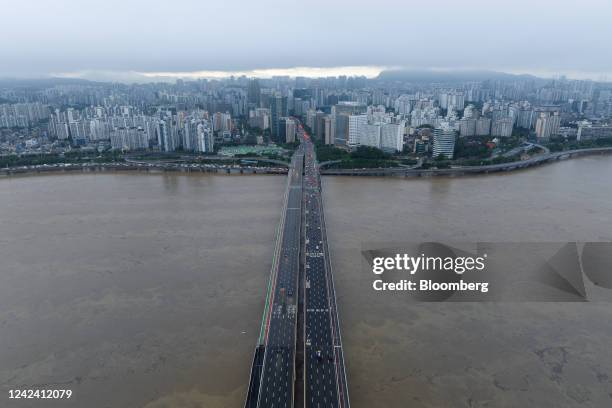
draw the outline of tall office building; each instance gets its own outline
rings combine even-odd
[[[442,154],[448,159],[453,159],[456,137],[456,131],[447,124],[449,123],[443,123],[439,127],[434,128],[433,143],[433,157],[438,158]]]
[[[287,116],[287,97],[279,95],[276,95],[270,99],[271,123],[270,122],[272,140],[276,142],[284,143],[284,139],[280,140],[279,129],[279,119]]]
[[[278,143],[291,143],[295,142],[296,138],[297,124],[292,118],[288,117],[283,117],[279,119],[278,132]]]
[[[287,121],[291,119],[284,117],[280,117],[278,121],[278,133],[275,140],[278,143],[285,143],[287,138]]]
[[[337,146],[342,146],[346,147],[348,144],[349,120],[350,114],[341,113],[339,114],[331,116],[334,123],[334,132],[333,130],[334,143],[333,144]]]
[[[312,109],[308,109],[306,113],[306,125],[309,129],[310,127],[311,132],[314,131],[316,116],[316,110]]]
[[[261,91],[258,79],[251,79],[248,84],[247,93],[247,102],[251,105],[256,108],[260,108],[260,101]]]
[[[286,123],[285,138],[285,142],[288,143],[294,143],[296,140],[296,136],[297,126],[295,120],[291,119],[292,118],[287,118]]]

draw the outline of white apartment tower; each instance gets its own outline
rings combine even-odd
[[[451,128],[448,123],[442,123],[440,126],[434,129],[433,144],[433,157],[436,158],[442,154],[448,159],[452,159],[454,154],[454,150],[456,137],[456,133],[455,129]]]
[[[359,115],[350,115],[349,119],[348,146],[356,146],[360,144],[363,126],[368,124],[368,118],[367,114],[363,114]]]

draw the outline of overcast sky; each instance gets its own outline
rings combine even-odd
[[[238,1],[224,0],[170,0],[166,1],[116,0],[87,1],[83,0],[0,0],[2,13],[0,27],[0,76],[80,75],[87,77],[103,76],[128,77],[135,73],[182,73],[196,71],[231,71],[248,72],[254,69],[305,67],[346,67],[476,68],[550,75],[559,74],[597,79],[606,73],[612,80],[612,0],[422,0],[319,1],[263,0]]]

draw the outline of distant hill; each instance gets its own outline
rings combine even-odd
[[[420,82],[428,83],[435,82],[467,82],[474,81],[497,80],[537,79],[537,77],[530,75],[518,75],[495,71],[479,70],[428,70],[406,69],[398,69],[394,70],[386,70],[381,72],[377,78],[378,80],[385,81]]]

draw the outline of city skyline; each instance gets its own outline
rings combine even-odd
[[[612,72],[590,73],[577,71],[533,70],[494,70],[480,71],[476,68],[469,67],[445,68],[414,68],[398,66],[385,67],[381,66],[346,66],[342,67],[301,67],[279,68],[267,68],[237,71],[231,70],[207,70],[166,72],[108,71],[89,70],[70,72],[51,73],[45,76],[21,77],[12,77],[18,79],[56,78],[77,79],[106,82],[139,83],[164,82],[173,82],[178,79],[187,80],[196,80],[200,79],[213,80],[228,79],[234,77],[243,77],[263,79],[270,79],[276,77],[287,77],[324,78],[345,76],[350,77],[362,76],[371,79],[378,77],[381,73],[389,71],[402,71],[419,73],[426,72],[441,74],[463,72],[479,72],[500,73],[514,75],[528,75],[543,79],[558,79],[563,77],[573,80],[589,80],[599,82],[610,82],[612,78]]]
[[[612,59],[606,40],[612,36],[612,29],[605,19],[612,14],[612,5],[602,0],[585,0],[579,9],[570,1],[514,2],[511,8],[480,0],[471,0],[459,3],[443,0],[399,4],[386,0],[372,4],[341,1],[332,3],[315,0],[306,4],[281,2],[274,0],[252,3],[212,4],[183,0],[153,7],[144,1],[124,2],[112,1],[84,6],[73,0],[65,0],[51,4],[35,4],[36,13],[32,13],[32,1],[14,4],[4,10],[5,22],[0,29],[0,35],[11,40],[0,45],[4,63],[0,71],[0,77],[36,78],[52,76],[130,82],[184,78],[213,78],[240,74],[263,77],[274,75],[311,76],[364,75],[370,78],[382,69],[399,68],[448,70],[473,68],[550,77],[565,75],[574,79],[606,80],[612,76]]]

